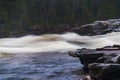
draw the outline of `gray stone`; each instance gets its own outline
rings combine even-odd
[[[105,34],[111,32],[120,32],[120,19],[109,19],[111,20],[103,21],[95,21],[94,23],[83,25],[79,27],[72,29],[72,32],[75,32],[81,35],[88,35],[89,36],[94,35],[98,35]]]

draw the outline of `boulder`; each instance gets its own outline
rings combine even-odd
[[[79,27],[73,29],[70,31],[77,33],[81,35],[85,35],[89,36],[94,35],[99,35],[108,33],[113,32],[120,32],[120,19],[109,19],[111,20],[101,21],[95,21],[94,23],[83,25]]]
[[[98,80],[120,80],[120,64],[111,64],[97,63],[91,63],[93,64],[89,64],[89,72],[91,73],[89,73],[91,77],[92,78]]]
[[[92,49],[84,49],[86,48],[81,49],[77,49],[77,50],[72,52],[71,50],[69,54],[69,55],[75,57],[79,58],[81,63],[84,65],[83,70],[86,74],[86,71],[89,75],[90,73],[91,78],[95,79],[96,80],[120,80],[120,63],[119,65],[120,61],[120,45],[115,45],[111,46],[106,46],[102,48]]]
[[[95,52],[95,50],[93,50],[82,48],[84,49],[79,49],[75,51],[72,52],[71,50],[69,53],[69,55],[74,57],[78,57],[80,60],[81,64],[85,65],[84,66],[83,68],[84,72],[87,72],[88,74],[88,66],[91,62],[92,63],[96,62],[98,58],[104,56],[104,53],[100,52]]]

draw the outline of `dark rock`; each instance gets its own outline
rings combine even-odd
[[[118,56],[116,63],[120,63],[120,56]]]
[[[120,19],[109,19],[111,20],[103,21],[96,21],[93,23],[84,25],[76,28],[72,29],[72,32],[79,33],[77,34],[84,35],[90,35],[88,36],[94,35],[98,35],[105,34],[111,32],[120,32]]]
[[[85,65],[84,66],[83,68],[84,72],[88,72],[88,65],[91,63],[95,63],[93,62],[97,61],[98,58],[103,56],[105,54],[101,52],[96,52],[93,50],[83,48],[83,49],[80,50],[80,49],[77,50],[72,52],[71,50],[69,53],[69,55],[74,57],[78,57],[80,60],[81,64]]]
[[[111,53],[111,54],[103,56],[99,58],[98,58],[96,62],[99,63],[116,63],[117,61],[118,55],[115,53]]]
[[[69,52],[71,53],[69,55],[74,57],[78,57],[83,65],[84,65],[83,69],[85,73],[86,73],[86,72],[90,74],[91,78],[97,80],[120,80],[120,63],[119,65],[120,61],[120,45],[115,45],[111,46],[107,46],[102,48],[97,49],[99,48],[95,49],[90,49],[82,48],[84,49],[79,49],[73,52]]]
[[[83,54],[79,56],[79,58],[81,62],[81,64],[85,65],[84,66],[83,69],[85,72],[89,72],[88,67],[89,64],[92,63],[96,62],[96,60],[100,57],[104,55],[103,53],[96,53],[98,54],[94,53],[90,53],[92,54]]]
[[[93,78],[95,79],[98,78],[99,75],[102,68],[98,63],[91,63],[93,64],[89,64],[89,73],[92,79]]]
[[[108,59],[108,57],[104,63],[117,63],[118,57],[120,56],[115,56],[117,57],[112,57]]]
[[[99,76],[98,77],[99,80],[120,80],[120,64],[112,65],[114,64],[107,66],[104,68],[102,68],[102,69]]]
[[[96,61],[97,63],[101,63],[105,62],[106,58],[106,56],[101,56],[103,57],[99,57]]]
[[[97,80],[119,80],[120,78],[120,64],[111,64],[97,63],[93,63],[89,65],[89,69],[90,75],[91,77]]]
[[[113,47],[119,47],[120,49],[120,45],[113,45]]]
[[[74,57],[78,57],[80,60],[81,64],[85,65],[84,66],[83,69],[85,72],[89,72],[88,67],[88,65],[95,62],[98,63],[119,63],[120,61],[119,53],[120,49],[119,51],[119,45],[115,45],[111,46],[107,46],[102,48],[96,49],[87,49],[85,48],[81,49],[77,49],[77,50],[72,52],[71,50],[69,53],[69,55]],[[117,52],[112,52],[115,51]]]

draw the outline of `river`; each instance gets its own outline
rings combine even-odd
[[[49,34],[37,36],[35,35],[29,35],[21,37],[13,38],[1,38],[0,41],[0,80],[80,80],[81,78],[80,69],[81,71],[82,66],[79,61],[79,59],[74,58],[70,57],[67,53],[67,51],[72,50],[72,51],[78,49],[84,48],[88,48],[93,49],[93,48],[102,47],[115,44],[120,44],[120,33],[112,33],[104,35],[94,36],[81,36],[77,34],[73,33],[67,33],[63,34]]]
[[[80,78],[79,72],[82,67],[82,66],[79,61],[79,59],[75,59],[71,57],[64,53],[54,52],[48,52],[44,53],[34,53],[34,54],[32,53],[28,55],[29,54],[19,54],[11,56],[5,58],[4,56],[4,58],[0,58],[0,80],[79,80]]]

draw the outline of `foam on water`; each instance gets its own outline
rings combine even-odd
[[[93,49],[95,48],[107,46],[115,44],[120,44],[120,32],[114,33],[116,32],[104,35],[92,36],[81,36],[75,33],[56,34],[49,34],[37,36],[33,35],[29,35],[17,38],[1,38],[0,41],[0,52],[11,53],[31,53],[40,52],[57,51],[63,51],[74,50],[80,48],[88,48]]]

